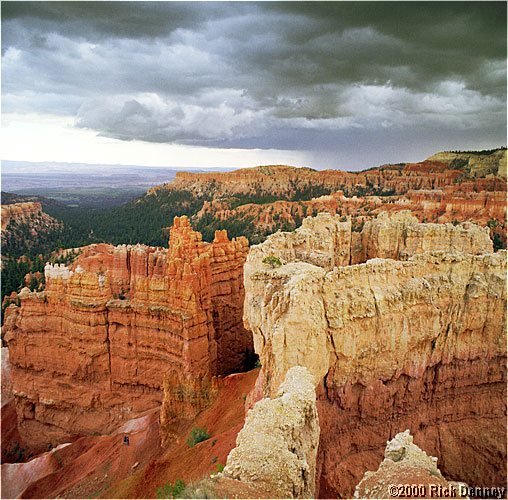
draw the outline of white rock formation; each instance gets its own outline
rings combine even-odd
[[[237,438],[237,446],[230,452],[223,472],[223,476],[257,486],[271,494],[275,498],[310,498],[314,496],[317,451],[319,440],[319,427],[313,377],[304,367],[294,367],[287,373],[284,383],[280,386],[277,398],[260,400],[248,414],[244,426]]]

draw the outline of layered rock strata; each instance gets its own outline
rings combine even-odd
[[[441,458],[443,471],[450,479],[459,479],[478,486],[504,483],[503,465],[506,461],[505,401],[506,395],[506,251],[494,252],[487,231],[472,225],[419,224],[407,213],[393,217],[380,216],[355,236],[348,221],[342,222],[339,217],[323,214],[304,221],[302,228],[293,233],[276,233],[263,244],[252,247],[245,265],[245,326],[253,331],[255,349],[261,360],[263,392],[266,397],[275,395],[287,372],[292,366],[305,366],[318,382],[318,406],[321,429],[321,438],[318,459],[318,494],[325,497],[351,496],[364,471],[375,468],[381,459],[385,442],[400,428],[409,428],[418,444]]]
[[[308,370],[302,367],[293,367],[287,371],[284,382],[280,386],[274,399],[265,398],[255,404],[248,414],[243,428],[238,435],[236,446],[229,454],[223,473],[224,477],[233,479],[269,492],[272,498],[313,498],[315,493],[316,458],[319,441],[319,425],[316,405],[315,382]]]
[[[212,193],[215,199],[220,192],[220,197],[234,196],[239,194],[248,195],[270,194],[286,199],[303,194],[311,188],[319,187],[332,191],[358,192],[359,188],[371,192],[403,194],[410,190],[439,189],[469,180],[475,186],[475,190],[506,191],[506,150],[494,150],[491,154],[457,153],[440,153],[421,162],[392,165],[387,165],[358,172],[347,172],[339,170],[326,170],[318,171],[308,168],[299,168],[283,165],[273,165],[242,169],[231,172],[197,173],[177,172],[175,179],[170,183],[152,188],[149,192],[155,192],[159,190],[187,190],[198,196]]]
[[[71,267],[46,265],[46,291],[34,294],[25,289],[18,295],[22,306],[8,306],[5,316],[5,338],[9,347],[13,389],[16,400],[19,429],[24,439],[35,447],[64,441],[75,435],[107,432],[123,421],[161,404],[164,388],[178,394],[185,390],[196,395],[191,405],[187,399],[183,406],[174,401],[161,418],[190,417],[208,402],[198,395],[211,384],[213,377],[242,369],[246,355],[252,348],[251,337],[241,324],[243,301],[243,265],[249,245],[245,238],[229,240],[224,232],[217,231],[213,244],[203,243],[200,234],[192,230],[186,217],[176,218],[171,229],[169,250],[142,246],[93,245],[85,249]]]
[[[293,227],[298,225],[302,218],[324,212],[350,217],[359,223],[375,218],[381,211],[390,212],[409,210],[422,222],[471,222],[484,226],[488,224],[495,225],[497,231],[506,241],[506,191],[473,191],[468,182],[435,190],[411,190],[401,196],[357,196],[347,197],[340,191],[305,201],[277,201],[272,203],[260,204],[249,203],[232,209],[228,201],[220,200],[206,201],[201,209],[196,215],[197,219],[210,215],[217,219],[224,221],[230,219],[250,219],[257,229],[264,231],[272,231],[283,224]]]

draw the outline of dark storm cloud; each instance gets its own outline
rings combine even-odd
[[[448,145],[504,143],[506,122],[506,4],[502,2],[229,2],[2,2],[3,102],[4,112],[34,112],[75,115],[77,127],[91,128],[108,137],[226,147],[288,148],[309,151],[326,151],[329,156],[355,147],[355,137],[382,145],[384,136],[393,145],[399,136],[401,150],[409,150],[403,143],[437,136]]]

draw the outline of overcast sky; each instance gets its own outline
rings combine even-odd
[[[322,168],[358,169],[389,162],[416,161],[442,149],[480,149],[506,145],[506,2],[330,2],[6,2],[2,1],[2,159],[181,166],[246,166],[281,163]]]

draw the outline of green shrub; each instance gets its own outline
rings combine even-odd
[[[191,430],[189,437],[187,440],[187,444],[191,447],[210,438],[210,434],[204,429],[196,427]]]
[[[270,256],[265,257],[262,262],[269,265],[273,268],[282,266],[282,264],[281,260],[277,257],[272,255],[268,255]]]
[[[177,479],[174,484],[168,483],[165,484],[161,487],[157,488],[156,493],[156,497],[159,499],[166,499],[181,498],[181,495],[184,490],[186,486],[184,481],[180,479]]]
[[[186,486],[184,481],[180,479],[178,480],[177,480],[173,486],[173,497],[176,498],[180,498],[180,494],[182,493]]]
[[[221,473],[224,469],[224,465],[220,463],[217,463],[216,465],[216,469],[218,473]]]
[[[497,251],[501,249],[505,248],[505,246],[502,238],[498,233],[494,233],[492,237],[494,251]]]

